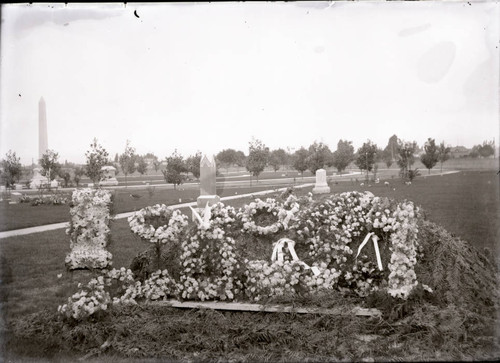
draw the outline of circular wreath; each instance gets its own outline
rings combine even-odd
[[[158,205],[146,207],[140,210],[130,217],[128,219],[131,230],[140,237],[152,243],[165,243],[169,241],[175,241],[185,226],[187,226],[187,217],[178,210],[173,210],[165,205]]]
[[[265,201],[257,198],[256,200],[244,206],[240,215],[243,226],[243,231],[246,232],[264,235],[274,234],[277,233],[284,228],[281,216],[283,216],[281,204],[277,203],[275,199],[269,198]],[[266,226],[257,225],[256,217],[266,216],[263,218],[276,219],[276,222]]]

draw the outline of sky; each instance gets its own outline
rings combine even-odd
[[[12,149],[25,165],[38,158],[38,104],[41,97],[46,101],[49,148],[59,153],[60,161],[85,163],[85,154],[95,136],[112,157],[124,151],[127,139],[140,155],[151,151],[162,159],[176,150],[185,156],[201,151],[211,155],[229,147],[247,153],[251,138],[259,139],[271,149],[307,147],[316,141],[326,143],[334,152],[339,139],[352,141],[356,149],[369,139],[383,149],[393,134],[406,141],[416,141],[420,146],[430,137],[447,144],[471,147],[486,140],[499,139],[499,38],[500,6],[498,1],[426,2],[236,2],[213,3],[3,4],[1,8],[0,83],[0,158]]]

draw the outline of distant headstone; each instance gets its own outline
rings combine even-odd
[[[327,183],[326,178],[326,171],[323,169],[318,169],[316,172],[316,181],[315,186],[312,190],[312,193],[317,194],[330,193],[330,188]]]
[[[43,185],[47,185],[48,181],[48,178],[42,175],[41,174],[41,168],[34,168],[33,171],[34,175],[30,182],[30,188],[32,189],[36,189],[42,186]]]
[[[99,185],[110,185],[115,186],[119,184],[117,179],[116,178],[116,168],[112,166],[103,166],[101,169],[102,173],[102,177],[100,181],[99,180]]]
[[[220,197],[216,195],[216,167],[215,158],[212,156],[208,157],[204,155],[200,162],[200,195],[197,200],[197,204],[198,208],[204,208],[208,201],[209,205],[211,205],[220,202]]]
[[[21,190],[23,189],[23,185],[21,184],[17,184],[16,182],[15,186],[15,190]]]

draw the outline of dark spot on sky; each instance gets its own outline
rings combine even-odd
[[[65,23],[64,26],[68,26],[69,24],[70,23]]]
[[[135,9],[134,14],[137,18],[140,18],[138,14],[137,13],[137,9],[136,11]]]
[[[21,97],[21,94],[18,94],[19,97]]]

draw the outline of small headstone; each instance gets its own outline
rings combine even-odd
[[[312,193],[317,194],[330,193],[330,188],[327,183],[326,178],[326,170],[322,169],[318,169],[316,172],[316,181],[315,186],[312,191]]]
[[[21,190],[23,189],[23,185],[21,184],[17,184],[16,182],[15,186],[15,190]]]
[[[198,208],[204,208],[208,202],[210,206],[220,201],[220,197],[216,195],[216,169],[215,158],[212,156],[208,157],[204,155],[200,162],[200,195],[197,199],[197,204]]]
[[[88,183],[88,187],[92,187],[95,185],[92,183]]]
[[[107,185],[116,186],[119,184],[117,179],[116,178],[116,168],[108,165],[109,166],[104,166],[101,168],[102,176],[100,182],[99,180],[99,185]]]

